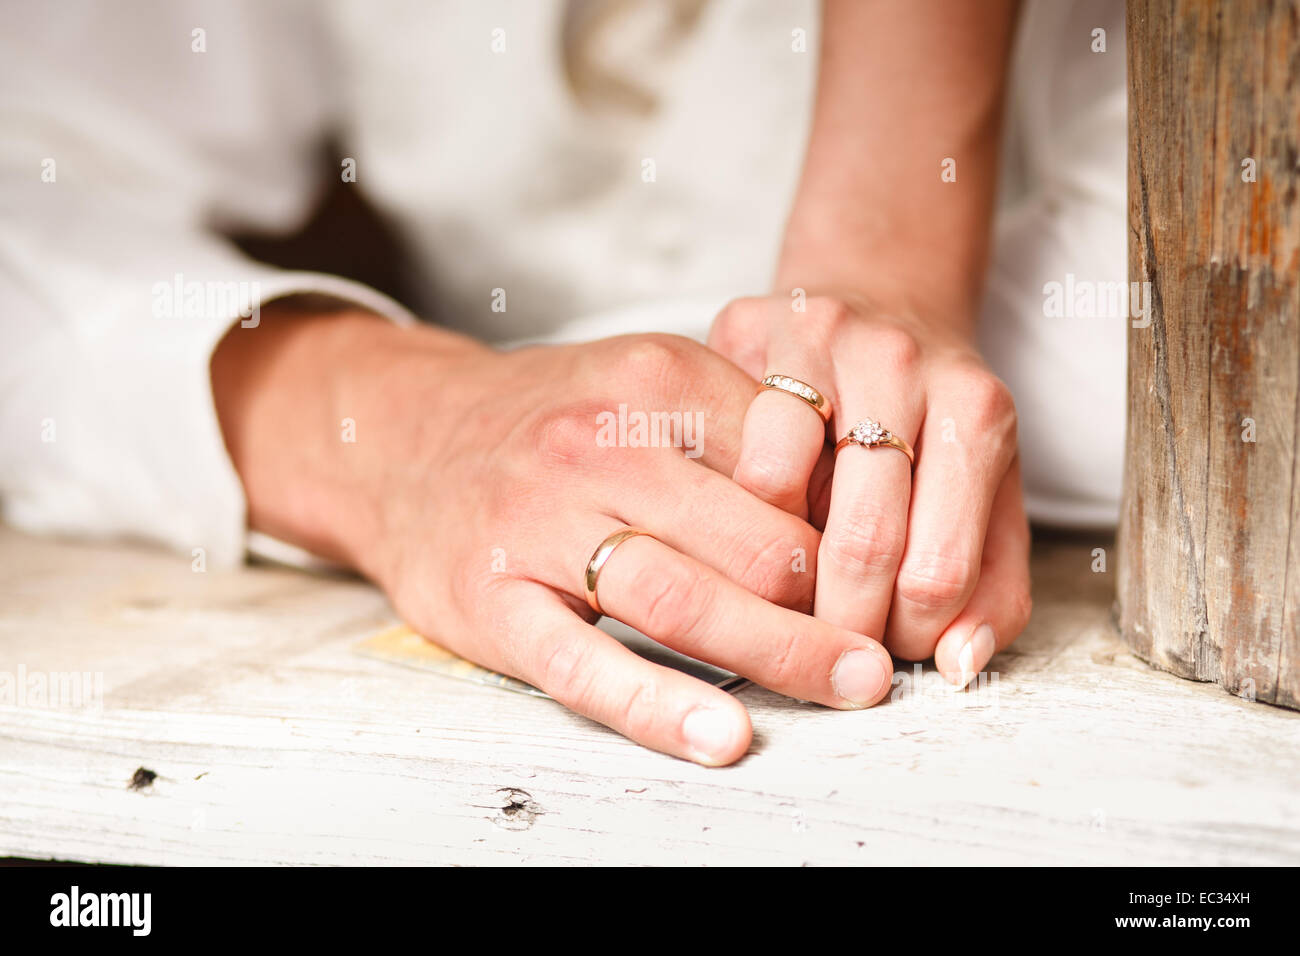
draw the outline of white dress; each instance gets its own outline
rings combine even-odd
[[[188,552],[202,546],[213,566],[240,562],[249,548],[242,491],[223,444],[212,403],[208,365],[212,350],[243,309],[220,301],[188,310],[164,302],[168,288],[242,283],[260,303],[291,292],[318,291],[349,298],[403,322],[417,313],[495,343],[586,338],[661,329],[703,338],[715,310],[731,297],[767,291],[808,130],[820,24],[814,0],[713,0],[671,56],[646,57],[634,33],[610,40],[659,101],[650,119],[620,124],[576,104],[561,67],[564,0],[344,0],[334,3],[75,2],[14,7],[0,36],[0,496],[5,521],[35,531],[148,538]],[[1012,85],[1002,200],[982,333],[987,356],[1017,397],[1028,500],[1035,519],[1105,525],[1117,515],[1124,414],[1124,317],[1054,317],[1044,305],[1051,282],[1123,282],[1125,276],[1123,3],[1030,1],[1021,21]],[[288,273],[246,260],[221,235],[225,229],[289,232],[301,224],[317,194],[316,146],[332,130],[355,167],[355,187],[396,224],[419,266],[409,310],[362,285],[315,273]],[[1105,30],[1106,52],[1093,52],[1095,29]]]

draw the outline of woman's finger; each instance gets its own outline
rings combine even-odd
[[[968,602],[940,637],[934,654],[936,666],[946,679],[959,686],[964,686],[986,667],[994,653],[1010,644],[1027,625],[1032,605],[1030,593],[1029,553],[1030,536],[1022,498],[1018,460],[1006,474],[996,494],[990,515],[979,578]]]
[[[807,516],[809,481],[827,440],[827,423],[836,405],[834,370],[829,347],[828,318],[816,313],[800,325],[793,325],[786,316],[769,320],[767,366],[763,378],[776,387],[761,387],[751,402],[744,421],[741,453],[733,480],[763,500],[800,517]],[[768,301],[767,310],[782,307]]]
[[[904,453],[890,446],[866,447],[850,444],[837,453],[828,513],[819,554],[815,604],[816,617],[870,636],[884,634],[896,575],[905,547],[913,465]],[[839,404],[834,416],[836,436],[844,437],[858,420],[871,419],[914,446],[923,418],[923,397],[917,387],[919,352],[912,338],[899,330],[875,329],[846,354],[871,356],[870,366],[837,367],[836,391]]]
[[[745,416],[740,457],[733,476],[735,483],[760,499],[796,516],[806,517],[808,510],[808,491],[809,481],[825,442],[826,422],[815,409],[801,398],[783,391],[763,387],[755,396]],[[805,383],[827,377],[807,371],[809,363],[787,358],[773,360],[769,366],[783,370],[780,374],[796,378]]]
[[[833,446],[827,444],[823,449],[814,468],[810,480],[808,502],[810,524],[818,531],[824,530],[828,516],[835,461]]]
[[[885,644],[894,656],[909,660],[922,660],[933,656],[939,637],[966,603],[978,580],[991,506],[1015,452],[1015,419],[1013,402],[1001,383],[987,373],[953,373],[945,380],[943,397],[931,395],[921,443],[926,452],[918,458],[913,478],[906,545],[895,582]]]

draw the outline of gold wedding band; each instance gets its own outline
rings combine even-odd
[[[914,464],[914,452],[909,444],[873,420],[867,419],[855,424],[848,434],[837,442],[835,449],[836,454],[849,445],[854,444],[867,448],[882,446],[892,447],[904,453],[912,464]]]
[[[614,533],[603,540],[593,553],[587,565],[585,573],[585,598],[590,607],[599,614],[604,614],[597,597],[597,582],[601,570],[615,549],[622,543],[630,538],[640,535],[647,535],[654,537],[650,532],[640,528],[628,527]]]
[[[776,374],[769,374],[760,382],[760,389],[765,388],[785,392],[800,399],[809,405],[822,417],[824,422],[829,422],[831,415],[831,406],[829,402],[819,391],[803,381],[788,376]]]

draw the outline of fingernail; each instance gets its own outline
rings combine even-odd
[[[856,707],[866,707],[879,696],[890,679],[892,671],[885,666],[880,656],[866,649],[852,649],[843,653],[833,669],[831,677],[833,688],[838,696]]]
[[[688,713],[682,724],[682,733],[692,752],[692,758],[704,763],[717,764],[725,760],[733,748],[737,728],[734,718],[720,710],[706,706],[696,708]]]
[[[957,660],[961,673],[960,686],[964,687],[986,666],[993,655],[996,644],[994,632],[990,625],[986,623],[976,628],[958,653]]]

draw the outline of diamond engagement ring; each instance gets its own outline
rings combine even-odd
[[[837,454],[847,446],[853,444],[868,448],[883,446],[893,447],[902,452],[908,457],[910,463],[914,463],[914,454],[910,445],[904,440],[898,437],[877,422],[869,419],[865,419],[855,424],[846,436],[838,441],[834,449]]]
[[[824,396],[816,389],[802,381],[788,376],[776,374],[768,374],[760,384],[760,388],[772,389],[785,392],[802,400],[812,407],[825,421],[829,421],[831,414],[831,406]]]

